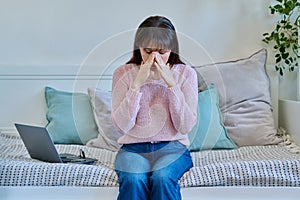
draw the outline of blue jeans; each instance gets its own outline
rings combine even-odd
[[[184,173],[190,169],[193,165],[190,153],[185,146],[179,142],[175,141],[173,142],[147,143],[127,144],[123,145],[116,156],[115,165],[115,169],[118,176],[119,190],[118,200],[171,200],[180,200],[181,198],[180,187],[178,182]]]

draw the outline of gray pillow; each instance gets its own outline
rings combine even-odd
[[[120,146],[117,141],[118,139],[121,135],[120,133],[116,131],[111,122],[111,93],[109,92],[104,91],[100,89],[92,88],[88,88],[88,93],[90,97],[91,103],[92,104],[94,117],[98,128],[99,133],[98,137],[90,140],[86,145],[89,146],[101,148],[113,151],[117,151],[121,147]]]
[[[214,83],[217,86],[219,94],[219,103],[221,112],[222,112],[224,124],[230,136],[238,146],[265,145],[277,144],[282,140],[275,134],[277,134],[272,113],[272,108],[270,96],[270,85],[268,76],[267,76],[265,67],[267,55],[267,51],[263,49],[246,58],[232,61],[217,63],[201,66],[194,67],[198,75],[199,90],[204,90],[210,83]]]

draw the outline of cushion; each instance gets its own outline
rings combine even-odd
[[[91,103],[92,104],[94,117],[97,125],[99,134],[97,138],[90,140],[87,144],[87,146],[89,146],[107,149],[109,150],[116,151],[120,148],[120,146],[117,141],[118,139],[121,135],[114,127],[111,122],[111,93],[109,92],[104,91],[100,89],[92,88],[88,88],[88,93],[90,97]]]
[[[48,109],[46,115],[48,122],[46,128],[55,144],[84,144],[91,139],[97,137],[98,133],[96,124],[93,117],[93,114],[89,96],[83,93],[75,93],[60,91],[50,87],[45,87],[45,96],[46,102]]]
[[[219,107],[219,98],[217,89],[214,84],[210,84],[204,91],[198,93],[198,116],[197,123],[188,135],[191,142],[189,149],[191,151],[207,150],[214,149],[232,149],[237,148],[236,144],[234,143],[228,135],[226,130],[223,124],[222,117]]]
[[[247,58],[231,61],[218,63],[195,67],[198,75],[198,82],[200,90],[202,90],[206,88],[208,84],[213,83],[217,86],[219,97],[219,104],[223,117],[223,121],[229,135],[238,146],[263,145],[277,144],[282,140],[276,136],[276,130],[274,126],[274,121],[272,113],[272,107],[270,97],[269,79],[266,73],[266,65],[267,51],[262,49]]]

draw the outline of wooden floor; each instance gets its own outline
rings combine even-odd
[[[117,198],[118,188],[114,187],[52,187],[29,187],[0,187],[0,199],[3,200],[41,200],[39,199],[48,200],[113,200]],[[202,188],[183,188],[182,191],[183,200],[199,200],[203,199],[208,200],[239,200],[244,199],[251,200],[249,199],[258,200],[295,200],[300,198],[300,188],[280,187],[206,187]]]

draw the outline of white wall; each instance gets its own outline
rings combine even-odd
[[[15,121],[41,125],[45,125],[46,121],[45,116],[46,109],[43,93],[44,86],[49,85],[62,90],[86,91],[86,87],[96,84],[103,86],[105,82],[99,82],[98,75],[105,71],[110,75],[114,68],[125,62],[131,55],[132,46],[135,30],[142,20],[149,16],[158,14],[166,16],[172,20],[179,34],[181,56],[190,64],[198,65],[247,57],[258,50],[267,47],[261,40],[263,33],[272,29],[274,20],[269,14],[268,7],[273,0],[156,0],[148,1],[136,0],[120,1],[112,0],[108,1],[92,0],[0,0],[0,127],[12,127]],[[269,65],[273,62],[269,55]],[[273,78],[275,73],[270,72]],[[274,105],[276,111],[277,101]],[[274,90],[273,95],[278,93]]]
[[[106,1],[96,0],[0,0],[0,66],[7,66],[18,65],[27,66],[32,65],[48,67],[54,65],[77,66],[86,61],[87,57],[95,47],[101,48],[101,55],[97,55],[98,59],[113,58],[118,59],[124,55],[128,57],[132,47],[134,29],[138,26],[141,21],[150,15],[164,15],[170,18],[179,32],[181,52],[183,57],[192,64],[196,65],[205,64],[212,61],[221,61],[243,57],[246,57],[261,48],[266,47],[261,41],[263,33],[272,29],[272,21],[268,9],[268,5],[276,0],[162,0],[154,0],[150,1],[136,0],[121,1],[113,0]],[[117,44],[113,41],[121,36],[122,40]],[[110,46],[105,53],[103,46]]]

